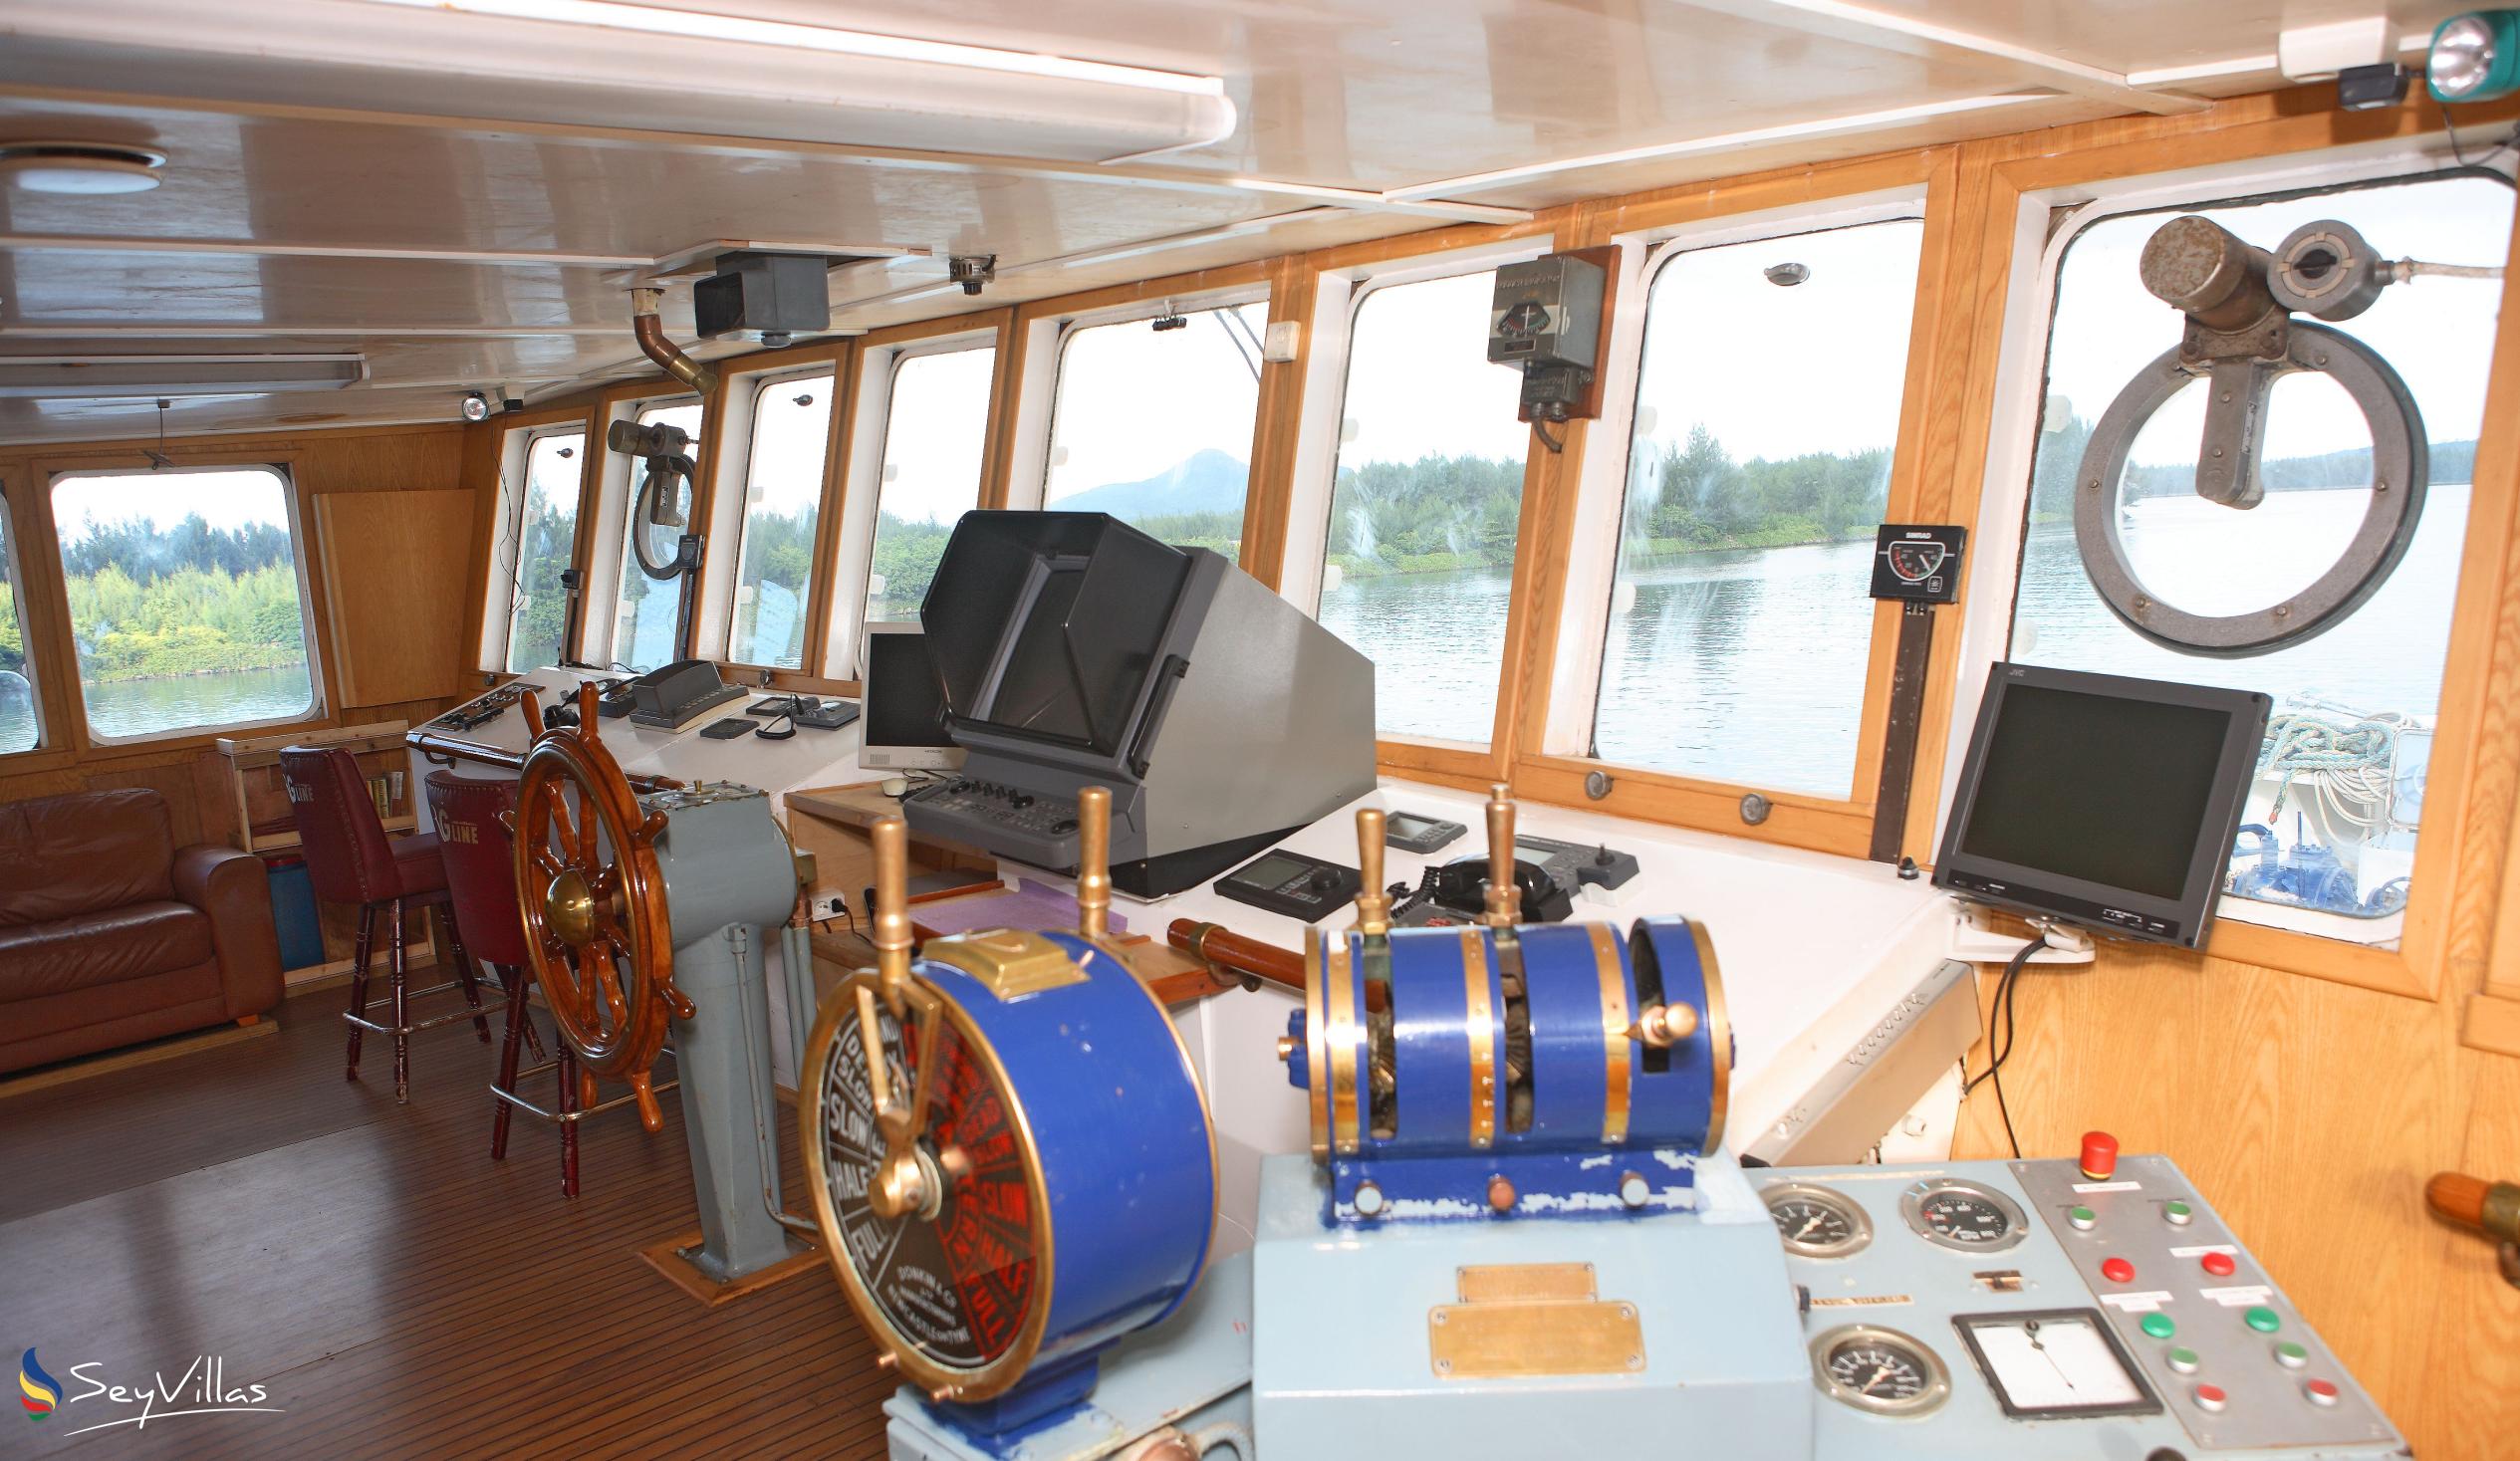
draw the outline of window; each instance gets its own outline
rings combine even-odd
[[[573,651],[559,642],[566,626],[568,593],[559,576],[572,566],[585,457],[586,433],[582,430],[533,435],[526,448],[524,485],[512,523],[514,575],[504,666],[509,672],[522,673],[559,661]]]
[[[1599,758],[1712,780],[1841,798],[1851,796],[1875,613],[1868,593],[1874,535],[1884,516],[1902,400],[1922,223],[1903,219],[1677,253],[1656,272],[1648,297],[1636,420],[1593,740]]]
[[[895,367],[889,393],[865,617],[869,623],[916,618],[953,524],[979,502],[995,349],[983,347],[902,358]]]
[[[1212,549],[1233,560],[1239,553],[1257,399],[1266,305],[1252,304],[1074,330],[1063,344],[1055,401],[1045,507],[1109,513],[1166,542]]]
[[[16,567],[5,495],[0,497],[0,755],[33,749],[41,740],[41,719],[33,688],[33,672],[26,645],[27,636],[19,605]]]
[[[764,381],[756,396],[737,555],[734,611],[727,658],[738,663],[796,669],[803,667],[803,645],[827,456],[835,371]]]
[[[2045,397],[2008,651],[2015,661],[2263,691],[2276,701],[2225,888],[2242,899],[2335,915],[2308,926],[2367,942],[2394,940],[2406,899],[2470,500],[2470,480],[2493,345],[2499,286],[2432,277],[2385,289],[2370,312],[2335,327],[2373,347],[2410,386],[2429,436],[2429,486],[2409,549],[2383,587],[2339,625],[2310,640],[2240,659],[2187,655],[2138,636],[2111,613],[2086,574],[2072,522],[2073,481],[2092,427],[2129,377],[2179,340],[2180,318],[2142,288],[2137,264],[2147,239],[2173,212],[2109,217],[2083,228],[2062,253],[2050,335]],[[2334,563],[2372,500],[2371,432],[2349,395],[2326,374],[2284,375],[2269,397],[2257,508],[2242,514],[2192,494],[2205,402],[2198,388],[2176,394],[2137,437],[2114,504],[2128,555],[2148,589],[2181,608],[2219,615],[2266,608],[2305,587]],[[2469,175],[2191,208],[2252,244],[2272,249],[2298,224],[2333,217],[2357,227],[2385,257],[2479,265],[2504,259],[2514,212],[2508,184]]]
[[[291,491],[278,468],[258,466],[116,474],[72,474],[55,479],[52,498],[88,729],[100,741],[299,719],[317,708],[307,649],[305,599],[295,552]]]
[[[656,579],[639,562],[636,537],[642,535],[649,558],[660,565],[672,563],[683,528],[643,522],[637,498],[645,469],[644,459],[632,458],[630,462],[617,610],[610,652],[614,661],[640,671],[652,670],[673,659],[680,587],[679,578]],[[698,461],[703,405],[697,401],[640,408],[635,418],[640,426],[669,423],[689,435],[692,460]],[[678,495],[684,523],[690,523],[691,484],[678,479],[673,485]]]
[[[1370,289],[1355,311],[1318,619],[1377,662],[1377,724],[1380,732],[1483,743],[1491,740],[1522,497],[1529,428],[1516,419],[1520,374],[1484,360],[1494,271]]]

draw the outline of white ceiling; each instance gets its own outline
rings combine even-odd
[[[628,335],[626,288],[655,259],[720,239],[900,253],[834,274],[835,327],[854,329],[967,309],[960,293],[926,291],[949,253],[995,253],[1003,276],[981,303],[999,304],[1652,186],[2135,111],[2192,111],[2201,98],[2269,87],[2278,30],[2357,8],[2314,0],[925,0],[842,8],[816,0],[701,0],[683,8],[1219,77],[1238,112],[1233,131],[1214,143],[1116,165],[1074,160],[1075,139],[974,121],[958,152],[911,152],[882,127],[795,106],[746,111],[708,100],[707,47],[691,47],[688,90],[570,75],[570,53],[550,51],[551,85],[462,86],[416,69],[241,66],[131,39],[162,34],[132,17],[179,0],[0,0],[0,137],[141,142],[167,153],[163,187],[122,197],[54,197],[0,187],[0,355],[362,351],[370,383],[316,396],[177,400],[169,431],[244,429],[317,414],[351,422],[449,418],[466,387],[546,396],[587,380],[647,372]],[[150,401],[0,401],[0,441],[97,439],[154,432]],[[397,12],[421,55],[460,62],[468,17],[423,8]],[[361,0],[257,0],[259,23],[361,7]],[[2399,3],[2391,24],[2414,35],[2461,5]],[[665,319],[687,340],[688,299],[674,296]]]

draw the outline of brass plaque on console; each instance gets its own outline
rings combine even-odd
[[[1429,1363],[1439,1377],[1457,1379],[1635,1373],[1644,1369],[1644,1347],[1639,1315],[1631,1302],[1597,1300],[1594,1269],[1588,1264],[1463,1266],[1455,1274],[1462,1303],[1434,1307],[1428,1315]]]
[[[999,929],[944,936],[928,940],[920,950],[921,956],[960,969],[985,985],[998,1000],[1005,1002],[1087,980],[1088,976],[1062,947],[1031,931]]]
[[[1462,1266],[1455,1271],[1459,1302],[1468,1305],[1523,1301],[1592,1301],[1597,1295],[1594,1267],[1586,1263]]]

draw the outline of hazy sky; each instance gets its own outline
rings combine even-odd
[[[883,479],[879,498],[882,509],[907,521],[948,522],[976,506],[983,462],[989,391],[995,361],[993,346],[905,358],[892,380],[889,413],[883,439]]]
[[[1375,289],[1358,305],[1342,416],[1341,467],[1380,461],[1413,461],[1430,454],[1522,458],[1528,445],[1528,427],[1515,418],[1520,372],[1484,361],[1494,271]]]
[[[230,529],[250,524],[288,525],[288,497],[279,477],[269,468],[228,471],[146,472],[65,478],[56,487],[52,498],[57,530],[64,544],[80,541],[95,523],[144,519],[169,527],[196,513],[215,529]]]
[[[1053,421],[1046,502],[1097,486],[1151,477],[1203,449],[1220,449],[1241,460],[1250,456],[1259,390],[1246,344],[1239,351],[1219,310],[1186,311],[1186,328],[1156,333],[1145,320],[1076,330],[1063,345]],[[1236,309],[1256,339],[1265,333],[1267,306],[1255,303]]]
[[[2178,341],[2178,315],[2142,289],[2136,269],[2143,244],[2171,212],[2111,218],[2088,229],[2070,245],[2063,264],[2049,365],[2051,401],[2061,396],[2074,412],[2095,422],[2132,373]],[[2322,218],[2338,218],[2356,227],[2382,256],[2461,264],[2501,264],[2512,224],[2513,192],[2508,185],[2477,178],[2453,178],[2365,189],[2296,200],[2200,211],[2252,244],[2273,250],[2295,226]],[[2421,278],[2386,289],[2370,312],[2336,326],[2373,347],[2394,366],[2415,394],[2431,440],[2466,440],[2479,432],[2486,378],[2468,363],[2489,358],[2499,292],[2492,282]],[[2280,381],[2273,394],[2266,450],[2269,458],[2368,446],[2369,431],[2340,388],[2323,378],[2297,374]],[[2192,462],[2202,426],[2204,394],[2192,387],[2164,407],[2138,443],[2136,461]]]

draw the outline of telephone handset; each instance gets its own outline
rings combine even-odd
[[[1391,910],[1394,923],[1413,927],[1428,923],[1468,923],[1477,921],[1484,908],[1484,891],[1490,862],[1485,852],[1461,856],[1426,870],[1420,885]],[[1572,915],[1572,899],[1541,864],[1517,857],[1513,874],[1522,899],[1517,921],[1528,924],[1563,921]]]

